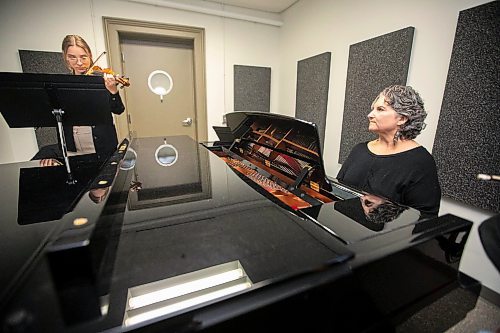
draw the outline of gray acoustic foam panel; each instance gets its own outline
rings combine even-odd
[[[271,76],[271,67],[265,67],[247,66],[239,65],[234,65],[234,111],[255,111],[270,112],[270,98]]]
[[[35,51],[33,50],[19,50],[19,54],[21,62],[22,69],[24,73],[41,73],[64,74],[70,74],[69,69],[65,66],[62,54],[62,52]]]
[[[326,117],[328,100],[330,73],[331,53],[327,52],[309,58],[298,61],[297,68],[296,108],[295,113],[296,118],[315,123],[318,127],[321,146],[323,151],[326,123]]]
[[[19,50],[19,53],[22,69],[24,73],[39,73],[62,74],[70,74],[69,70],[65,65],[63,59],[62,52],[37,51],[31,50]],[[58,143],[57,138],[57,132],[55,127],[41,127],[35,129],[35,133],[39,149],[40,147]]]
[[[414,32],[414,27],[408,27],[403,29],[364,41],[351,45],[349,50],[349,54],[341,139],[339,158],[339,163],[343,163],[356,143],[373,140],[376,136],[368,131],[368,124],[367,115],[369,114],[372,102],[385,87],[396,84],[406,85],[413,40]]]
[[[500,49],[499,2],[495,1],[460,12],[456,32],[433,151],[437,165],[439,178],[444,196],[481,208],[497,212],[500,212],[500,182],[477,180],[477,173],[500,175],[500,107],[499,103],[500,89],[499,75],[500,71]]]

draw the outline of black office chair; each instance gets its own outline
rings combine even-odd
[[[500,270],[500,214],[491,217],[484,221],[478,228],[479,237],[481,241],[485,251],[488,257],[495,266],[499,272]]]

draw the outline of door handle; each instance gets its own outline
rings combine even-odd
[[[192,126],[191,125],[193,121],[193,119],[188,117],[189,118],[187,118],[183,120],[182,121],[182,125],[186,127]]]

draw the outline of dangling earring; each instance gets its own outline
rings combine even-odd
[[[397,141],[400,139],[401,135],[401,133],[399,129],[398,129],[395,134],[393,140],[394,145],[396,145]]]

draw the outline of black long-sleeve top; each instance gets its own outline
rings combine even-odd
[[[92,126],[92,134],[96,153],[98,158],[106,157],[108,155],[112,153],[116,150],[118,143],[115,126],[111,118],[111,123]],[[119,93],[113,94],[109,94],[110,111],[114,114],[118,115],[124,112],[125,108]],[[69,151],[76,151],[76,148],[74,139],[72,126],[64,126],[64,130],[67,149]]]
[[[369,150],[366,142],[355,145],[338,173],[337,179],[341,182],[361,190],[381,196],[398,203],[412,207],[420,211],[422,218],[436,217],[439,212],[441,193],[435,161],[432,156],[424,147],[420,146],[404,152],[388,155],[376,155]]]

